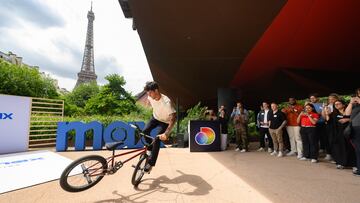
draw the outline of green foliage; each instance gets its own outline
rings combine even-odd
[[[24,96],[34,97],[49,98],[56,98],[59,96],[56,89],[55,85],[54,80],[47,76],[40,73],[38,69],[25,66],[20,66],[12,64],[0,59],[0,93],[4,94]]]
[[[103,115],[121,115],[128,114],[136,109],[135,103],[135,99],[122,87],[126,83],[123,77],[116,74],[112,74],[104,78],[110,82],[103,86],[98,94],[93,97],[89,99],[85,106],[85,113],[92,115],[96,114]]]
[[[63,100],[65,100],[64,105],[64,115],[66,116],[70,116],[74,117],[81,116],[85,115],[84,109],[75,105],[76,104],[72,104],[66,101],[66,99]]]
[[[76,105],[77,107],[81,107],[81,108],[85,107],[87,101],[92,97],[98,94],[100,90],[99,91],[99,86],[95,83],[97,82],[92,82],[90,83],[84,83],[75,88],[71,93],[65,95],[65,101],[69,103],[70,104]]]
[[[94,115],[90,116],[86,115],[80,115],[73,117],[66,117],[64,118],[64,122],[69,122],[80,121],[86,123],[88,123],[94,121],[98,121],[104,125],[105,126],[107,126],[111,123],[116,121],[131,122],[138,121],[142,121],[146,123],[150,120],[152,114],[152,110],[149,108],[143,107],[139,105],[138,104],[136,110],[130,113],[130,114],[119,116],[121,115]],[[89,131],[86,135],[87,139],[92,139],[93,135],[93,131]],[[74,136],[74,132],[70,132],[69,134],[70,136]]]
[[[191,120],[205,120],[205,112],[207,109],[207,107],[203,106],[201,106],[201,102],[198,103],[198,104],[191,108],[187,110],[187,116],[182,119],[183,120],[177,122],[181,122],[179,124],[179,132],[182,133],[187,133],[188,122]],[[172,136],[175,136],[175,133],[171,133]],[[175,128],[174,127],[173,132],[177,129]]]

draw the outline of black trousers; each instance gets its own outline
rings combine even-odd
[[[169,124],[156,120],[153,116],[148,123],[145,126],[143,130],[143,133],[147,135],[150,135],[150,133],[153,129],[157,128],[159,129],[157,135],[161,134],[165,132]],[[151,166],[155,166],[158,155],[160,148],[160,139],[157,137],[155,140],[154,144],[148,147],[148,150],[152,151],[149,163]],[[147,143],[151,143],[153,141],[149,138],[145,138],[145,139]]]
[[[360,126],[353,126],[352,129],[352,133],[354,138],[353,141],[355,146],[356,158],[356,164],[359,171],[360,169]]]
[[[318,160],[318,153],[319,149],[317,132],[315,127],[301,127],[300,132],[302,140],[303,148],[303,155],[305,158],[314,159]]]
[[[269,129],[268,128],[264,128],[260,127],[259,129],[260,141],[260,147],[265,148],[265,134],[267,135],[268,141],[269,142],[268,147],[273,149],[273,142],[269,132]]]
[[[328,132],[327,128],[325,123],[318,123],[316,126],[317,134],[319,138],[320,144],[320,149],[321,149],[325,150],[326,154],[330,154],[331,152],[330,148],[331,149],[328,136]]]

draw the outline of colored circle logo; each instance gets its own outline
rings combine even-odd
[[[200,130],[201,131],[197,133],[195,137],[195,140],[198,145],[210,145],[214,142],[215,138],[215,133],[212,128],[206,127],[201,127]]]

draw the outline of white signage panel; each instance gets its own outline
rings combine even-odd
[[[13,96],[0,94],[0,154],[28,151],[29,135],[29,129],[31,109],[31,98],[29,97]]]

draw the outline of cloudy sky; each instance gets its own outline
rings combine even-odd
[[[75,84],[77,79],[77,74],[81,68],[82,58],[85,44],[87,27],[87,12],[90,10],[91,0],[1,0],[0,13],[0,51],[7,53],[11,51],[19,56],[23,57],[23,62],[34,66],[39,66],[41,71],[48,73],[54,78],[59,80],[59,86],[71,91]],[[95,13],[94,30],[94,42],[95,70],[98,77],[98,84],[106,84],[105,76],[112,73],[122,74],[127,82],[125,88],[135,94],[141,91],[145,82],[153,79],[152,78],[141,43],[137,32],[132,30],[132,23],[131,19],[126,19],[117,0],[93,0],[93,12]]]

